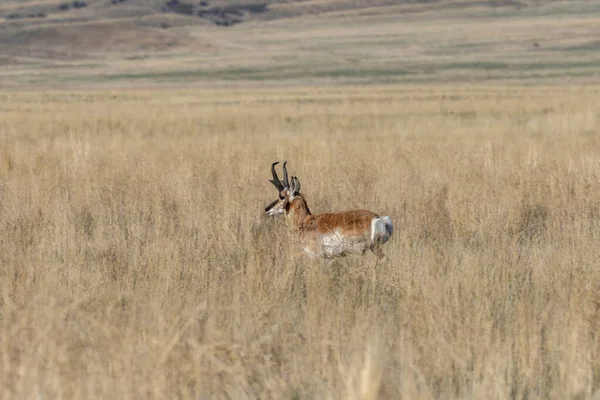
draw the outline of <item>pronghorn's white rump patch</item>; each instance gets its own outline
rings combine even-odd
[[[387,242],[393,233],[393,224],[391,218],[388,216],[380,216],[372,219],[371,228],[371,239],[373,243],[383,244]]]

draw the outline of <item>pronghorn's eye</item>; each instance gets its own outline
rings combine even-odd
[[[279,198],[280,200],[284,200],[284,196],[280,195]]]

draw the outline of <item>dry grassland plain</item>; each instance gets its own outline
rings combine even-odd
[[[600,141],[598,136],[600,91],[597,87],[420,87],[311,88],[258,90],[1,92],[0,97],[0,265],[0,396],[4,399],[59,398],[150,399],[593,399],[600,394]],[[385,247],[388,261],[377,264],[374,256],[342,258],[330,265],[304,258],[281,218],[266,218],[262,209],[277,196],[268,179],[270,162],[284,159],[300,179],[313,213],[361,207],[392,216],[396,231]]]

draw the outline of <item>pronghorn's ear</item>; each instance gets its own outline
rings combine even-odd
[[[290,188],[292,193],[293,194],[295,195],[300,193],[300,182],[297,177],[293,176],[291,182]]]

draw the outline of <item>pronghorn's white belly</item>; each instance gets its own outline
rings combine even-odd
[[[362,254],[370,245],[368,238],[361,236],[345,236],[338,230],[337,230],[328,235],[323,235],[320,239],[321,251],[325,257],[333,257],[349,253]]]

